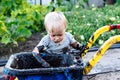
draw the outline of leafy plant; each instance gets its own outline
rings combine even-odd
[[[6,44],[10,42],[10,35],[9,31],[8,31],[6,26],[5,26],[4,22],[0,21],[0,32],[1,42],[5,44]]]
[[[0,3],[0,8],[1,14],[0,12],[1,29],[0,28],[1,32],[2,33],[6,33],[5,34],[1,34],[0,37],[1,43],[5,43],[3,44],[8,45],[12,43],[13,44],[18,45],[18,41],[25,41],[25,39],[31,36],[31,34],[37,31],[41,31],[41,27],[44,27],[43,24],[44,15],[49,11],[50,11],[47,7],[47,6],[36,5],[30,6],[32,5],[28,4],[26,0],[1,0]],[[4,32],[1,30],[4,28]]]
[[[71,11],[73,12],[67,13],[69,12],[65,13],[65,14],[67,18],[68,22],[68,26],[67,31],[73,34],[76,39],[81,43],[85,44],[93,33],[98,29],[103,26],[111,24],[119,24],[120,22],[120,13],[119,15],[120,11],[119,8],[120,6],[116,5],[105,5],[105,7],[101,8],[94,7],[90,8],[83,9],[83,8],[76,7]],[[108,38],[115,35],[120,34],[120,30],[114,30],[114,31],[103,33],[97,40],[94,44],[95,46],[103,44]],[[81,36],[85,38],[84,39],[82,38],[81,37]]]

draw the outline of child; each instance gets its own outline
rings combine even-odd
[[[65,16],[64,15],[62,12],[52,12],[48,13],[45,17],[45,18],[44,22],[46,30],[48,34],[42,38],[38,45],[34,48],[33,52],[40,53],[39,47],[42,46],[44,46],[44,49],[48,49],[46,50],[52,53],[59,54],[60,54],[64,53],[69,50],[74,48],[77,49],[81,49],[81,46],[74,38],[70,33],[66,32],[67,25]]]

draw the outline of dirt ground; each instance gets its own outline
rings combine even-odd
[[[120,80],[120,48],[116,49],[112,49],[108,50],[102,58],[95,66],[88,75],[84,76],[83,75],[83,80]],[[9,53],[15,54],[13,53],[24,52],[31,52],[36,45],[37,45],[40,40],[42,36],[41,33],[37,33],[33,34],[30,38],[28,38],[26,42],[22,43],[21,44],[20,42],[18,47],[11,47],[11,49],[0,49],[0,56],[3,52],[5,54],[9,54],[9,55],[2,57],[1,55],[1,59],[8,58],[10,57],[8,56],[12,55]],[[87,54],[83,60],[84,62],[85,63],[91,59],[91,57],[97,52],[91,52],[87,53]],[[0,76],[4,74],[3,73],[4,67],[0,67]],[[101,73],[103,74],[98,74]]]
[[[86,77],[85,75],[83,80],[120,80],[120,48],[115,48],[117,49],[111,49],[107,50],[103,56],[100,60],[99,62],[98,60],[98,62],[92,69]],[[86,54],[85,58],[83,58],[84,63],[88,62],[94,55],[95,54],[97,53],[95,52],[90,52]]]
[[[31,52],[34,48],[39,42],[41,38],[43,35],[42,33],[38,32],[39,33],[35,33],[29,38],[27,38],[25,42],[19,42],[17,47],[16,47],[12,45],[10,45],[10,49],[9,49],[5,46],[0,49],[0,55],[1,59],[6,57],[4,56],[3,58],[2,56],[7,54],[7,57],[6,58],[12,54],[22,52]]]

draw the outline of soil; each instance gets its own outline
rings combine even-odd
[[[120,59],[120,48],[117,48],[113,49],[108,49],[104,54],[102,57],[92,69],[86,76],[85,75],[83,80],[120,80],[120,63],[119,65]],[[96,51],[94,52],[88,52],[84,58],[83,57],[84,64],[88,62],[96,53]]]
[[[9,49],[8,46],[5,46],[0,49],[0,54],[1,56],[0,57],[5,56],[5,55],[10,56],[12,54],[22,52],[31,52],[34,48],[39,42],[43,35],[43,33],[40,32],[36,33],[35,33],[30,36],[32,37],[27,38],[25,42],[18,42],[18,46],[17,47],[13,45],[10,45]]]

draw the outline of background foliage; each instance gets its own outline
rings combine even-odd
[[[72,0],[63,1],[59,0],[55,3],[50,3],[52,4],[48,6],[38,5],[31,5],[25,0],[0,0],[0,41],[0,47],[2,47],[2,45],[9,45],[11,44],[18,45],[19,40],[20,41],[25,41],[26,38],[30,37],[33,33],[38,32],[44,31],[44,27],[43,23],[45,14],[53,10],[53,7],[57,8],[56,9],[56,11],[63,11],[68,21],[68,26],[67,31],[73,34],[76,40],[78,40],[80,43],[85,44],[93,33],[94,32],[99,28],[106,25],[111,24],[119,24],[120,22],[120,9],[119,11],[120,4],[119,0],[117,0],[118,2],[114,5],[107,5],[107,4],[103,7],[100,8],[94,7],[94,5],[91,7],[87,6],[86,2],[88,1],[86,0],[79,0],[73,4]],[[94,44],[95,46],[103,44],[108,38],[115,35],[120,34],[120,31],[118,30],[114,30],[114,31],[103,33],[99,38]]]
[[[68,31],[72,33],[77,40],[81,43],[84,44],[88,41],[90,37],[95,31],[101,27],[111,24],[120,24],[120,12],[119,8],[120,6],[117,2],[115,5],[107,5],[107,4],[103,7],[100,8],[94,7],[94,4],[92,7],[88,7],[83,9],[81,6],[82,5],[78,3],[76,6],[74,6],[72,10],[68,13],[69,12],[65,13],[68,20]],[[103,33],[97,40],[94,44],[95,46],[103,44],[106,40],[112,36],[120,34],[120,30],[114,30],[112,31]]]
[[[26,38],[30,37],[32,33],[36,32],[41,31],[41,30],[43,26],[43,22],[44,16],[49,10],[50,9],[46,7],[48,6],[35,5],[33,6],[29,4],[28,4],[26,0],[0,0],[0,13],[1,11],[0,16],[0,43],[4,45],[4,44],[6,45],[13,44],[18,45],[18,42],[21,41],[25,41]]]

